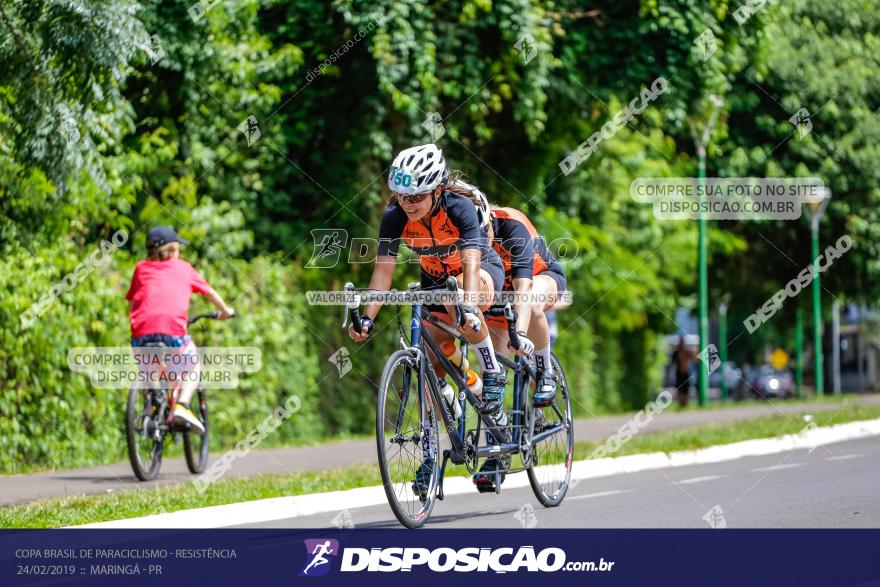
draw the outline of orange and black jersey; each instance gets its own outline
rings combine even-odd
[[[494,234],[493,247],[500,256],[505,269],[505,289],[512,289],[512,279],[517,278],[530,278],[549,270],[564,275],[564,271],[559,263],[553,258],[545,242],[525,215],[513,208],[498,208],[491,211]]]
[[[386,210],[381,223],[378,251],[379,256],[396,256],[401,240],[420,257],[420,263],[424,273],[436,280],[459,275],[463,270],[459,251],[470,248],[479,249],[482,254],[481,265],[490,264],[502,267],[501,261],[496,252],[489,246],[487,230],[479,225],[476,209],[470,198],[451,192],[443,192],[430,219],[430,227],[419,221],[410,221],[405,212],[395,200]]]

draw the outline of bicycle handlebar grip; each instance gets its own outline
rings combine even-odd
[[[191,325],[195,323],[204,318],[219,319],[219,312],[217,311],[206,313],[200,314],[190,317],[187,321],[187,325]]]
[[[520,348],[520,343],[516,328],[516,313],[508,302],[504,309],[504,317],[506,318],[510,343],[511,347],[517,350]]]
[[[350,293],[351,295],[350,299],[345,302],[348,309],[350,319],[355,331],[360,334],[362,330],[362,324],[359,309],[359,296],[354,293],[354,286],[351,282],[347,282],[344,287],[345,291]]]

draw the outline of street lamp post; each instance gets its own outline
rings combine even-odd
[[[702,210],[698,222],[698,310],[700,347],[701,351],[708,346],[708,297],[707,252],[707,221]],[[699,405],[703,406],[707,403],[708,391],[708,366],[705,361],[699,361],[698,394]],[[705,193],[706,173],[705,164],[706,154],[705,145],[698,144],[697,151],[699,159],[699,179],[703,194]],[[704,197],[700,195],[701,203]]]
[[[795,373],[796,391],[798,399],[803,398],[803,325],[802,310],[799,304],[796,309],[795,343],[796,351],[796,369]]]
[[[824,396],[824,376],[823,361],[821,307],[821,298],[820,294],[821,288],[818,265],[819,251],[819,222],[831,198],[831,190],[823,187],[816,196],[806,196],[804,204],[804,208],[808,215],[811,225],[811,251],[814,274],[813,285],[813,310],[815,387],[817,396]]]
[[[728,401],[729,391],[724,370],[727,359],[727,322],[728,302],[725,300],[719,304],[719,350],[721,365],[721,401]]]
[[[834,395],[839,395],[841,392],[840,367],[840,303],[836,298],[832,303],[832,391]]]
[[[700,347],[701,351],[707,348],[709,341],[708,297],[707,240],[707,224],[705,213],[701,210],[698,225],[698,270],[699,274],[698,295],[698,302]],[[694,133],[695,146],[698,157],[698,172],[699,182],[702,189],[700,197],[701,205],[704,199],[706,179],[706,149],[719,111],[723,103],[721,97],[713,94],[708,97],[712,109],[708,121],[701,134]],[[708,400],[708,366],[706,361],[699,361],[699,405],[704,406]]]

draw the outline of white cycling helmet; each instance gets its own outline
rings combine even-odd
[[[393,163],[388,178],[388,187],[394,192],[404,194],[415,194],[433,190],[438,186],[444,183],[448,177],[448,169],[441,150],[434,144],[430,143],[404,150],[398,154]]]
[[[490,206],[487,197],[480,189],[473,185],[458,178],[450,185],[450,189],[454,191],[456,187],[461,188],[465,191],[470,192],[469,197],[476,207],[478,220],[481,227],[487,226],[491,220],[490,211]]]

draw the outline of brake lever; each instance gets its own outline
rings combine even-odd
[[[516,320],[517,316],[510,303],[507,303],[504,308],[504,316],[507,321],[508,326],[509,344],[515,350],[519,350],[520,346],[519,336],[516,330]]]
[[[351,299],[346,301],[345,308],[347,316],[350,318],[355,331],[360,333],[362,329],[362,325],[360,315],[358,310],[360,303],[360,296],[355,291],[354,285],[350,282],[345,284],[344,289],[351,295]],[[344,320],[343,327],[345,326],[345,318]]]
[[[461,302],[456,295],[455,310],[456,315],[455,318],[456,324],[460,327],[464,326],[464,313],[461,307]],[[455,277],[447,277],[446,285],[449,292],[459,293],[458,283]]]

